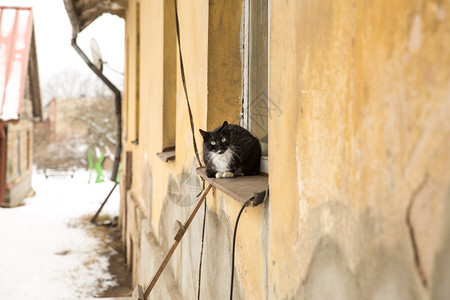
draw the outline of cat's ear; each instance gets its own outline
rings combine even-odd
[[[228,126],[228,122],[226,121],[225,120],[222,126],[220,131],[222,135],[227,135],[229,130]]]
[[[209,135],[209,133],[205,131],[204,131],[201,129],[199,129],[200,132],[204,140],[206,140]]]

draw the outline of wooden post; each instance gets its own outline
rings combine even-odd
[[[118,184],[116,181],[115,184],[110,192],[94,216],[91,220],[90,222],[93,223],[95,223],[96,219],[100,213],[102,209],[111,195]]]

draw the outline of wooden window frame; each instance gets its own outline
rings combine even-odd
[[[267,101],[267,126],[268,126],[269,112],[268,108],[269,104],[269,90],[270,50],[269,40],[270,34],[270,0],[243,0],[243,15],[242,20],[243,28],[242,32],[243,54],[243,94],[242,98],[241,125],[252,132],[251,104],[261,100],[255,98],[259,98],[261,95],[251,95],[252,66],[251,57],[252,57],[251,48],[252,39],[251,38],[251,21],[252,3],[259,1],[267,1],[267,25],[266,29],[267,35],[266,39],[267,45],[267,85],[266,90],[261,93],[262,100]],[[261,158],[260,169],[261,173],[269,174],[268,165],[268,151],[266,155],[264,152]],[[268,133],[268,128],[267,129],[267,135]]]
[[[140,61],[141,50],[140,52],[141,40],[140,36],[141,34],[141,24],[140,20],[141,16],[141,10],[140,3],[138,0],[136,3],[136,47],[135,52],[136,50],[135,61],[135,98],[135,139],[131,143],[135,145],[139,145],[140,123],[140,69],[140,65],[141,59]]]

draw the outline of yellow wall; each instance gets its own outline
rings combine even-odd
[[[450,270],[450,195],[450,163],[449,86],[450,70],[449,3],[422,1],[420,5],[401,0],[394,2],[330,1],[270,1],[269,125],[269,167],[270,199],[262,206],[246,209],[239,226],[235,281],[235,299],[439,299],[450,292],[444,281]],[[127,16],[127,65],[124,101],[125,150],[133,152],[131,189],[126,191],[122,174],[122,221],[134,283],[148,284],[173,241],[175,220],[187,220],[195,202],[190,189],[202,185],[195,174],[196,165],[187,108],[177,60],[173,67],[173,40],[164,18],[172,5],[171,1],[141,1],[140,57],[136,60],[136,0],[129,0]],[[184,65],[199,149],[202,141],[197,128],[209,130],[239,114],[242,83],[240,46],[241,1],[197,1],[191,0],[178,3]],[[207,199],[206,233],[202,277],[202,299],[221,299],[228,297],[232,238],[234,224],[241,204],[215,190]],[[201,209],[152,294],[155,299],[165,297],[190,299],[196,297],[202,218]],[[176,92],[176,157],[174,162],[163,162],[157,155],[167,144],[164,134],[169,130],[165,102],[172,87]],[[136,95],[139,95],[139,144],[130,143],[135,139]],[[166,79],[176,75],[176,86],[165,87]],[[136,93],[136,62],[139,62],[139,93]]]
[[[242,1],[219,1],[209,1],[208,32],[208,72],[207,76],[208,84],[208,95],[207,130],[212,130],[221,125],[225,119],[230,123],[238,123],[241,105],[242,91],[242,62],[241,35]]]
[[[394,297],[387,290],[391,284],[397,299],[423,298],[423,294],[432,294],[429,289],[442,289],[434,279],[443,268],[436,253],[448,248],[448,223],[443,211],[448,213],[450,168],[449,151],[449,118],[450,38],[449,33],[450,21],[444,16],[450,12],[449,3],[425,1],[413,5],[410,1],[385,2],[381,1],[335,1],[329,2],[307,1],[289,2],[273,1],[271,18],[270,77],[270,100],[282,113],[273,116],[269,123],[270,141],[271,235],[270,258],[271,263],[270,278],[270,299],[284,298],[361,299],[377,298],[377,292],[384,293],[385,299]],[[407,208],[412,201],[413,205],[410,221],[417,240],[420,259],[428,289],[423,287],[414,260],[413,248],[406,220]]]

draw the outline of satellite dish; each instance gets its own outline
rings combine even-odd
[[[93,62],[94,66],[102,72],[103,66],[103,62],[101,52],[99,47],[95,39],[93,38],[92,37],[90,45],[92,58],[93,58]]]

